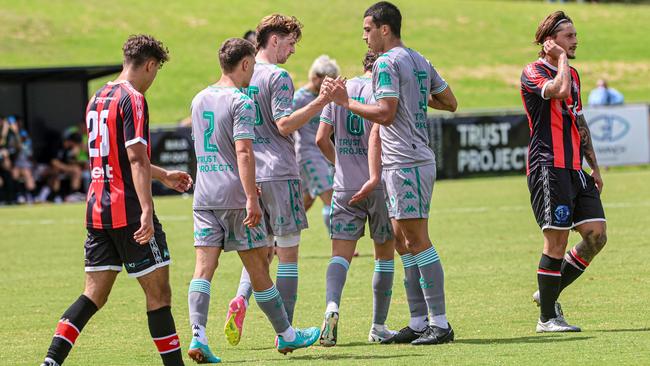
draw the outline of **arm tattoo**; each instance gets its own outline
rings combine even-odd
[[[593,148],[591,136],[589,128],[584,115],[580,115],[576,117],[576,122],[580,136],[581,144],[582,149],[586,160],[590,167],[594,170],[598,169],[598,165],[595,152]]]

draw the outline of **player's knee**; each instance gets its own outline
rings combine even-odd
[[[97,289],[91,288],[86,288],[83,294],[88,298],[96,305],[97,309],[101,309],[107,302],[108,301],[109,293],[107,292],[103,292],[95,290]]]
[[[156,289],[149,289],[146,294],[147,306],[148,310],[154,310],[162,307],[171,305],[171,288],[169,283],[159,285]]]
[[[406,245],[410,253],[418,253],[422,251],[427,249],[429,247],[428,242],[417,241],[408,241],[407,240]]]
[[[603,231],[601,232],[595,232],[589,233],[591,234],[587,236],[587,241],[589,242],[590,246],[598,251],[600,251],[605,245],[607,241],[607,237],[606,233]]]

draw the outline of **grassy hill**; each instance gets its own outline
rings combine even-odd
[[[217,48],[228,37],[241,36],[248,28],[254,28],[261,17],[273,11],[296,15],[305,24],[303,39],[286,66],[297,84],[305,83],[307,70],[312,60],[324,52],[337,59],[346,75],[357,74],[366,45],[361,38],[362,13],[372,1],[246,1],[137,1],[114,0],[110,2],[84,1],[16,1],[0,0],[0,68],[120,63],[121,59],[121,44],[130,33],[150,33],[164,41],[171,51],[171,62],[164,66],[148,96],[153,122],[172,122],[185,117],[193,95],[218,77]],[[572,17],[577,27],[579,40],[578,59],[573,63],[580,71],[586,94],[600,76],[608,78],[612,86],[622,91],[628,101],[650,101],[650,50],[647,46],[650,14],[650,6],[633,5],[549,4],[539,2],[445,1],[396,1],[403,14],[403,38],[405,43],[426,55],[450,83],[458,97],[461,110],[497,107],[520,107],[518,81],[522,67],[536,57],[537,48],[531,43],[537,24],[551,11],[563,8]],[[100,85],[99,81],[92,84],[93,89]]]

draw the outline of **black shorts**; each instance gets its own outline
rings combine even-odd
[[[537,223],[543,229],[553,229],[568,230],[586,222],[599,221],[606,221],[604,211],[598,190],[592,177],[581,170],[575,170],[545,166],[541,166],[529,173],[528,180],[528,186],[531,196],[531,204]]]
[[[84,245],[85,253],[85,271],[90,272],[110,270],[120,272],[124,266],[129,276],[138,277],[148,274],[156,269],[169,265],[170,257],[165,234],[160,223],[154,214],[153,220],[154,226],[154,235],[148,244],[141,245],[133,239],[133,235],[140,227],[139,223],[130,224],[125,227],[114,229],[101,229],[87,228],[87,238]]]

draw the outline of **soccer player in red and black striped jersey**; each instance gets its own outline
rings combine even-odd
[[[154,81],[158,70],[168,58],[168,50],[162,43],[147,35],[135,35],[128,38],[123,47],[124,59],[122,72],[116,81],[108,83],[98,90],[89,103],[86,112],[91,176],[92,180],[87,197],[85,256],[85,288],[83,293],[66,311],[60,319],[43,365],[49,366],[62,365],[85,324],[106,302],[117,275],[125,265],[128,275],[137,278],[145,293],[149,330],[165,365],[183,365],[179,341],[171,311],[171,295],[168,266],[170,259],[164,232],[154,213],[151,189],[151,178],[159,179],[163,184],[180,192],[188,190],[193,182],[189,174],[178,171],[168,171],[150,164],[148,112],[144,94]]]
[[[541,309],[541,315],[536,328],[537,332],[559,332],[580,331],[579,327],[569,325],[564,319],[561,308],[557,300],[561,291],[579,277],[606,242],[606,220],[600,197],[603,185],[589,129],[582,112],[579,76],[577,70],[569,65],[569,59],[574,59],[577,46],[577,33],[572,21],[564,12],[558,11],[549,15],[539,26],[536,33],[536,43],[542,46],[538,60],[527,65],[521,74],[521,94],[531,127],[528,162],[528,183],[533,211],[544,237],[544,247],[537,273],[539,290],[532,297]],[[571,228],[580,233],[582,240],[565,254]],[[590,176],[581,169],[583,157],[592,169]]]

